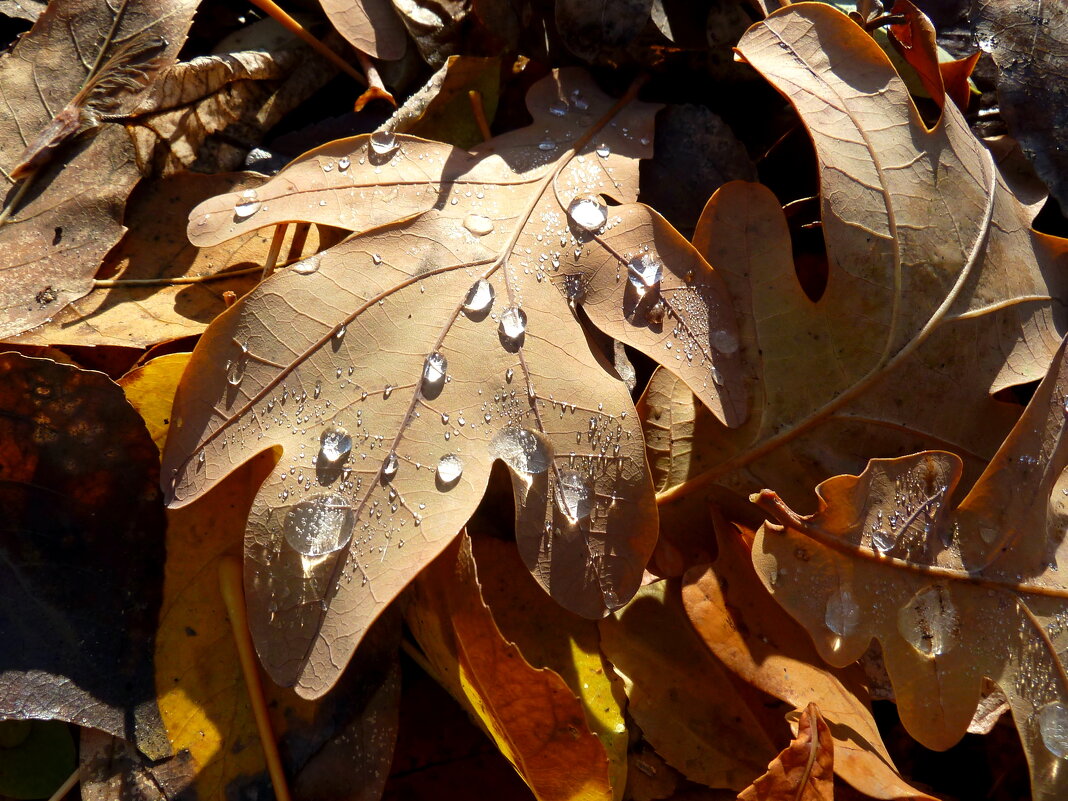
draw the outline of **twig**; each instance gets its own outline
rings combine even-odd
[[[81,767],[79,764],[72,773],[49,798],[48,801],[61,801],[79,781],[81,772]]]
[[[165,286],[181,284],[192,284],[223,280],[236,276],[258,273],[262,272],[263,268],[257,266],[233,271],[200,276],[183,276],[171,278],[129,279],[93,279],[93,288],[105,288],[143,286]]]
[[[485,114],[481,93],[476,90],[469,90],[468,95],[474,118],[477,126],[484,141],[491,139],[492,135]]]
[[[266,279],[274,271],[279,253],[288,227],[288,223],[281,223],[275,226],[274,232],[262,273],[262,279]]]

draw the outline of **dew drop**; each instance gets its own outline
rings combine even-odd
[[[489,445],[489,451],[492,456],[500,459],[518,473],[530,475],[543,473],[548,469],[552,458],[552,451],[540,433],[528,429],[509,427],[499,431]]]
[[[830,631],[841,637],[848,636],[856,627],[859,621],[860,611],[852,594],[849,589],[844,589],[832,595],[828,600],[825,613],[825,624]]]
[[[512,368],[508,368],[505,373],[506,382],[510,383],[512,380],[514,375],[514,371]]]
[[[284,532],[287,543],[296,551],[307,556],[320,556],[335,552],[346,546],[351,539],[355,519],[351,506],[344,497],[333,493],[323,493],[297,504],[288,512],[284,524]]]
[[[351,165],[351,161],[349,157],[345,156],[339,159],[338,163],[338,167],[339,171],[344,171],[348,169]]]
[[[1038,710],[1037,715],[1040,734],[1044,745],[1048,751],[1059,758],[1068,758],[1068,707],[1057,701],[1046,704]]]
[[[436,389],[440,388],[444,381],[447,367],[447,360],[440,352],[433,352],[427,356],[424,363],[423,376],[424,385],[429,388]]]
[[[464,227],[471,233],[477,236],[484,236],[490,233],[494,230],[494,225],[492,220],[485,216],[474,214],[469,214],[463,221]]]
[[[899,610],[897,624],[899,632],[906,641],[922,654],[929,656],[937,656],[951,649],[957,641],[960,624],[960,617],[947,588],[939,584],[928,586],[916,593],[910,601]]]
[[[382,258],[380,254],[374,253],[371,258],[373,264],[378,265],[382,263]]]
[[[574,198],[568,208],[568,216],[574,224],[587,231],[593,232],[602,228],[607,220],[607,206],[595,195],[584,195]]]
[[[463,468],[462,462],[458,456],[454,454],[446,454],[440,458],[436,470],[436,476],[439,486],[446,488],[450,488],[456,484],[462,474]]]
[[[606,143],[602,143],[597,146],[595,153],[602,159],[609,157],[611,153],[610,146]]]
[[[334,168],[334,162],[323,162],[321,166],[323,171],[327,173],[332,172]]]
[[[558,147],[555,141],[549,140],[545,140],[540,142],[538,146],[539,150],[546,151],[550,151],[554,150]]]
[[[501,315],[499,326],[500,335],[505,339],[516,344],[525,336],[527,320],[525,312],[521,308],[514,306],[505,308]]]
[[[575,470],[567,469],[559,470],[557,501],[557,505],[560,510],[573,524],[588,517],[591,511],[590,490],[585,478]]]
[[[564,100],[560,100],[558,99],[550,104],[548,108],[550,114],[560,117],[565,116],[569,110],[569,104]]]
[[[369,143],[371,151],[376,155],[382,157],[391,155],[398,149],[399,145],[393,133],[388,131],[376,131],[370,135]]]
[[[647,321],[654,325],[662,322],[666,311],[666,305],[662,299],[659,299],[649,307],[646,312],[646,317]]]
[[[331,465],[336,465],[346,460],[350,455],[352,448],[352,439],[344,427],[332,426],[325,429],[321,432],[319,458]]]
[[[714,348],[722,353],[729,355],[738,351],[739,347],[739,343],[737,337],[732,333],[726,330],[720,329],[712,332],[709,338],[711,343]]]
[[[241,193],[239,202],[234,206],[234,214],[237,219],[242,220],[247,219],[259,211],[262,205],[258,198],[255,190],[249,189]]]
[[[388,399],[391,395],[394,389],[394,387],[390,384],[386,384],[383,390],[383,399]]]
[[[383,478],[388,481],[392,479],[397,473],[399,462],[395,452],[391,450],[383,462],[382,473]]]
[[[333,340],[337,343],[342,342],[346,334],[346,327],[343,323],[337,330],[333,335]]]
[[[319,269],[322,257],[321,254],[315,254],[310,257],[295,263],[289,268],[294,272],[303,275],[315,273]]]
[[[479,279],[470,288],[465,298],[463,305],[464,311],[468,313],[482,313],[489,309],[493,302],[494,298],[494,290],[492,285],[485,279]]]
[[[647,293],[658,291],[662,277],[663,263],[654,255],[646,253],[631,260],[628,264],[628,279],[631,285],[640,297],[644,297]]]

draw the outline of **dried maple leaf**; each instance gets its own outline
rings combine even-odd
[[[886,55],[861,28],[831,6],[805,2],[777,12],[745,33],[738,50],[793,103],[811,135],[819,161],[823,227],[830,269],[825,291],[817,301],[810,300],[795,277],[788,228],[772,193],[754,184],[727,184],[711,199],[694,242],[727,282],[739,313],[742,353],[755,410],[746,426],[730,432],[698,413],[694,424],[704,435],[693,443],[661,437],[663,499],[715,482],[744,491],[771,485],[792,502],[802,503],[818,479],[858,468],[869,455],[896,455],[931,447],[958,448],[975,477],[1012,425],[1016,410],[990,397],[996,390],[1042,377],[1060,338],[1053,318],[1060,316],[1068,241],[1032,231],[1033,205],[1021,202],[953,104],[946,103],[939,124],[927,130]],[[648,429],[675,425],[679,386],[666,375],[646,398]]]
[[[271,278],[212,324],[201,340],[179,392],[164,465],[172,504],[186,504],[254,454],[280,445],[282,460],[255,500],[246,537],[246,574],[253,630],[261,656],[274,678],[314,697],[330,688],[370,621],[455,536],[480,501],[495,458],[511,467],[517,502],[517,536],[523,560],[551,595],[573,611],[595,617],[624,603],[635,591],[656,535],[656,514],[640,430],[628,391],[586,341],[578,308],[602,331],[669,363],[728,424],[741,420],[734,324],[721,282],[683,238],[653,211],[637,203],[637,158],[649,154],[653,108],[627,98],[615,104],[578,72],[561,72],[538,83],[527,97],[535,125],[496,138],[474,153],[411,137],[378,134],[342,140],[311,151],[257,190],[208,200],[191,213],[191,239],[206,245],[279,221],[304,219],[362,233]]]
[[[833,797],[833,764],[834,748],[829,727],[822,717],[816,704],[810,702],[800,715],[797,735],[790,745],[769,764],[767,772],[739,794],[738,801],[831,801]]]
[[[860,657],[873,638],[878,639],[904,725],[917,740],[931,748],[947,749],[965,733],[979,700],[984,676],[994,681],[1006,695],[1027,754],[1035,798],[1063,798],[1068,790],[1068,684],[1064,656],[1068,645],[1068,583],[1062,578],[1068,557],[1064,536],[1068,515],[1068,481],[1062,472],[1068,461],[1068,368],[1062,343],[1052,367],[1014,429],[967,496],[954,508],[950,500],[961,478],[962,460],[950,452],[931,451],[891,460],[873,460],[860,476],[837,476],[816,487],[821,509],[807,518],[796,515],[769,490],[753,498],[784,525],[765,524],[754,541],[753,560],[761,579],[781,604],[809,630],[823,659],[841,667]]]
[[[120,222],[126,197],[139,178],[128,137],[119,123],[105,121],[126,114],[135,105],[152,74],[177,55],[196,6],[195,0],[171,0],[163,4],[141,0],[125,0],[116,7],[102,0],[70,0],[51,4],[35,25],[0,61],[0,98],[8,112],[0,116],[0,183],[6,191],[0,226],[0,337],[7,337],[45,322],[71,301],[88,293],[102,258],[125,231]]]

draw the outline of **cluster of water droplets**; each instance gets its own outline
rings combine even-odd
[[[876,508],[874,517],[868,524],[868,537],[871,548],[881,554],[887,554],[900,543],[907,542],[912,546],[929,544],[927,538],[939,524],[939,515],[944,503],[947,486],[941,479],[922,466],[895,480],[895,493],[892,507],[884,512],[884,508]],[[943,547],[950,547],[956,531],[943,524],[939,531]]]

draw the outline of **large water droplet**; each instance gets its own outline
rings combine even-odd
[[[859,621],[860,611],[850,590],[847,588],[833,594],[828,600],[825,613],[825,624],[830,631],[841,637],[848,636],[856,627]]]
[[[575,198],[568,207],[568,214],[573,223],[583,229],[592,232],[601,229],[607,220],[607,207],[598,197],[591,195],[583,195]]]
[[[382,475],[385,480],[389,481],[395,476],[398,470],[399,462],[397,457],[394,451],[390,451],[383,463],[382,470]]]
[[[527,321],[526,315],[522,308],[512,306],[507,308],[502,312],[499,327],[500,333],[503,338],[511,342],[516,343],[524,337],[526,329]]]
[[[883,528],[881,522],[871,530],[871,542],[874,547],[880,554],[884,554],[891,550],[896,543],[897,535]]]
[[[256,190],[250,189],[241,193],[240,198],[234,209],[234,214],[237,219],[242,220],[246,219],[252,216],[261,208],[262,204],[257,198]]]
[[[376,155],[381,157],[392,155],[397,149],[399,145],[394,134],[388,131],[376,131],[370,135],[369,144],[372,152]]]
[[[561,117],[566,115],[569,110],[569,104],[564,100],[558,99],[550,104],[548,108],[549,111],[552,115]]]
[[[463,470],[463,466],[462,462],[458,456],[454,454],[446,454],[440,458],[436,470],[436,478],[440,487],[445,488],[451,488],[459,479]]]
[[[601,158],[606,158],[611,155],[611,150],[609,145],[605,143],[600,143],[602,144],[598,145],[595,152]]]
[[[481,215],[473,214],[469,214],[463,221],[464,227],[471,233],[477,236],[484,236],[490,233],[494,230],[494,222],[489,218]]]
[[[315,254],[310,257],[297,262],[290,267],[292,271],[302,275],[314,273],[319,269],[322,256],[321,254]]]
[[[1044,745],[1048,751],[1059,758],[1068,758],[1068,707],[1057,701],[1046,704],[1038,710],[1037,715],[1040,734]]]
[[[647,293],[658,291],[662,277],[663,265],[659,258],[652,254],[646,253],[631,260],[628,264],[628,279],[631,285],[640,297],[644,297]]]
[[[343,427],[333,426],[324,429],[321,434],[319,455],[321,459],[331,465],[336,465],[347,459],[350,455],[353,443],[351,437]]]
[[[557,505],[561,512],[567,516],[573,524],[588,517],[591,511],[590,488],[584,476],[576,471],[569,469],[561,469],[559,473],[558,480]]]
[[[298,504],[289,511],[284,522],[284,533],[287,543],[295,550],[307,556],[320,556],[335,552],[346,546],[351,539],[355,519],[350,503],[343,497],[333,493],[325,493],[313,497]]]
[[[227,362],[226,366],[227,376],[227,382],[234,387],[239,386],[243,379],[248,362],[248,350],[247,346],[241,345],[237,356]]]
[[[463,305],[464,311],[470,313],[481,313],[487,311],[492,304],[494,297],[494,290],[492,285],[486,279],[479,279],[470,288],[465,298]]]
[[[927,587],[918,592],[898,613],[898,631],[919,652],[928,656],[937,656],[951,649],[957,641],[959,634],[960,620],[958,611],[953,603],[948,588],[938,584]]]
[[[426,388],[439,389],[443,383],[445,378],[447,366],[447,360],[440,352],[434,352],[427,356],[424,363],[423,377],[423,381]]]
[[[729,331],[721,329],[712,332],[709,337],[712,345],[715,349],[725,354],[729,355],[738,351],[739,347],[739,343],[737,337]]]
[[[489,448],[491,455],[502,460],[518,473],[527,474],[539,474],[548,470],[552,457],[551,450],[540,433],[531,430],[515,427],[509,427],[500,431],[491,442]]]

